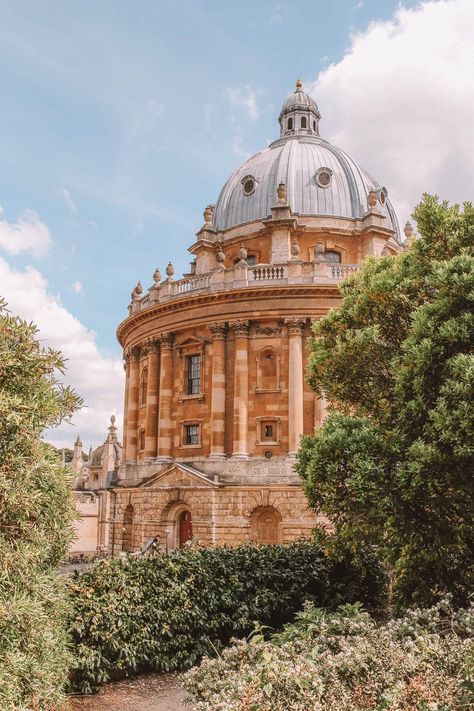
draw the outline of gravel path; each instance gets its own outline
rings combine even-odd
[[[152,674],[125,681],[113,683],[104,686],[99,694],[82,697],[72,697],[72,711],[193,711],[193,707],[185,703],[186,693],[179,681],[179,675],[173,674]]]

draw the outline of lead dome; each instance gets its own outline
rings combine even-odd
[[[387,227],[395,232],[396,240],[400,241],[399,227],[395,212],[387,196],[387,190],[342,150],[319,136],[320,113],[316,103],[310,96],[302,91],[302,85],[299,79],[295,91],[288,96],[279,115],[280,138],[271,143],[269,147],[255,154],[233,172],[221,191],[214,213],[214,227],[218,232],[251,222],[267,219],[274,204],[276,191],[280,182],[286,185],[288,202],[293,212],[303,216],[333,217],[361,219],[367,211],[369,193],[376,193],[378,211],[387,218]]]

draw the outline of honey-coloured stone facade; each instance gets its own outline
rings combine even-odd
[[[302,434],[312,434],[324,420],[327,403],[312,392],[305,378],[312,324],[341,302],[339,283],[356,272],[365,258],[397,254],[402,248],[395,214],[384,189],[344,153],[319,137],[319,111],[313,99],[302,92],[301,82],[285,102],[280,117],[280,138],[236,170],[225,184],[216,206],[208,205],[204,211],[204,222],[189,250],[194,259],[191,272],[176,280],[173,265],[167,263],[164,280],[156,268],[151,286],[144,290],[140,281],[132,292],[127,318],[118,326],[117,337],[123,348],[126,374],[122,455],[109,495],[108,550],[113,553],[138,550],[156,535],[168,551],[194,540],[203,545],[236,544],[250,540],[272,543],[308,536],[318,517],[309,511],[294,465]]]

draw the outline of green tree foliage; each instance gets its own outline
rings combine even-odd
[[[107,559],[69,582],[74,614],[71,625],[77,656],[74,673],[74,685],[85,692],[113,678],[136,672],[150,670],[167,671],[191,667],[205,654],[212,654],[234,634],[247,634],[256,622],[277,627],[290,619],[308,597],[321,606],[332,607],[344,601],[362,600],[366,606],[373,607],[379,604],[385,581],[381,569],[374,561],[368,561],[362,574],[350,561],[336,562],[325,556],[320,547],[308,540],[288,545],[244,546],[182,550],[163,557]]]
[[[466,203],[463,210],[426,194],[414,213],[421,236],[407,252],[394,257],[368,259],[360,272],[340,285],[344,303],[315,325],[309,367],[309,379],[315,391],[326,396],[331,404],[328,418],[316,435],[304,438],[296,465],[312,508],[326,514],[334,524],[335,534],[326,541],[330,547],[348,546],[353,551],[366,544],[376,546],[392,577],[395,599],[402,603],[429,603],[448,590],[458,604],[465,602],[474,582],[473,519],[474,428],[472,399],[474,387],[474,212],[471,203]]]
[[[58,353],[44,348],[38,343],[34,326],[8,314],[4,303],[0,301],[0,708],[5,711],[21,709],[51,709],[61,697],[69,665],[65,616],[67,610],[65,589],[57,574],[57,566],[65,555],[72,536],[71,520],[74,514],[74,508],[64,469],[56,450],[41,440],[43,428],[55,426],[81,403],[72,391],[56,382],[54,372],[63,370],[63,361]]]

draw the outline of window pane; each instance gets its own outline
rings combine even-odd
[[[185,428],[185,443],[189,445],[192,444],[199,444],[199,425],[186,425]]]
[[[201,355],[192,355],[194,356],[189,356],[187,360],[188,366],[187,379],[188,377],[187,390],[187,394],[199,394],[200,392]]]

